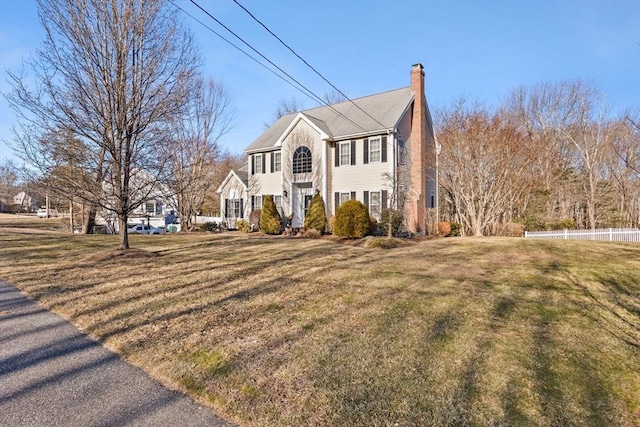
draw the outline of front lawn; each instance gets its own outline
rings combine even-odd
[[[640,422],[640,246],[636,244],[528,240],[512,238],[456,238],[429,240],[393,249],[368,248],[320,240],[248,237],[242,234],[130,236],[134,251],[124,255],[115,251],[117,236],[75,236],[51,233],[23,233],[18,229],[0,229],[0,277],[18,286],[42,304],[72,320],[79,327],[171,387],[178,388],[215,408],[222,416],[246,426],[303,425],[407,425],[610,425],[637,426]]]

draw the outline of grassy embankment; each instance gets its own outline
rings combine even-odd
[[[640,244],[457,238],[432,240],[390,250],[368,249],[322,240],[295,240],[203,235],[131,236],[132,245],[138,249],[127,255],[116,255],[117,237],[32,233],[0,228],[0,277],[18,286],[42,304],[72,320],[75,324],[166,384],[185,391],[216,408],[220,414],[243,425],[634,425],[640,423]]]

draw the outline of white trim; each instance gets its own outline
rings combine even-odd
[[[320,136],[322,140],[328,139],[330,136],[328,135],[314,123],[308,117],[302,113],[298,113],[296,117],[292,121],[275,143],[275,147],[281,147],[284,141],[300,121],[302,120],[315,130]]]
[[[235,176],[242,185],[246,191],[248,189],[246,184],[243,181],[236,173],[234,170],[231,170],[220,185],[216,191],[218,193],[222,193],[222,190],[230,180],[232,176]]]

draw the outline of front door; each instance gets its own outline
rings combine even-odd
[[[304,222],[304,218],[309,207],[313,194],[313,189],[311,183],[297,183],[293,185],[292,198],[292,213],[293,211],[292,227],[297,228],[303,227]]]

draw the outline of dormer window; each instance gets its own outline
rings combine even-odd
[[[309,148],[305,146],[301,146],[295,150],[293,156],[292,165],[292,169],[294,174],[305,173],[310,173],[312,170],[312,159],[311,152]]]

